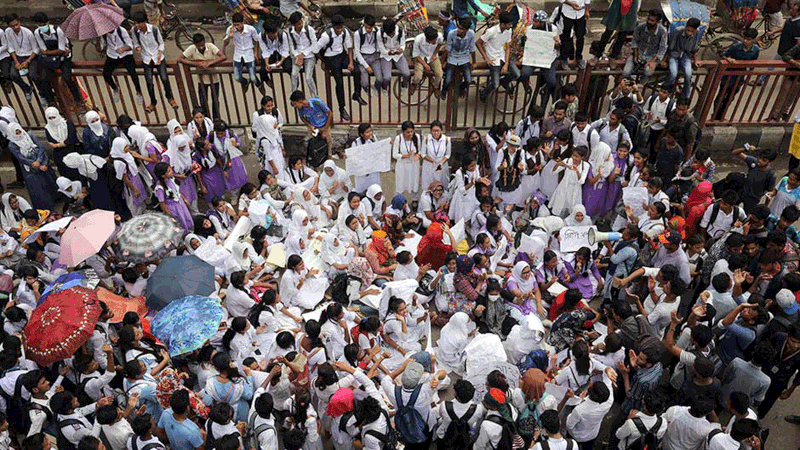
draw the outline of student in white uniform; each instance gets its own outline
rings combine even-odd
[[[430,133],[425,137],[423,149],[421,149],[422,165],[421,181],[420,186],[426,188],[431,185],[434,181],[438,181],[445,185],[449,184],[449,161],[451,154],[451,139],[443,134],[443,125],[437,119],[430,124]]]
[[[380,172],[373,172],[365,175],[358,175],[354,176],[355,186],[355,191],[361,193],[366,192],[368,188],[374,185],[380,186]],[[374,135],[372,127],[369,123],[361,123],[358,127],[358,136],[351,145],[351,147],[357,147],[369,143],[373,143],[377,142],[377,138]]]
[[[396,161],[395,171],[396,183],[395,192],[398,193],[410,192],[414,199],[419,198],[420,184],[420,150],[421,138],[415,131],[414,123],[408,121],[404,121],[401,126],[402,133],[396,137],[394,141],[392,152],[393,157]]]

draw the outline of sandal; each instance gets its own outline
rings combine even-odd
[[[179,109],[179,105],[177,103],[174,99],[169,99],[169,103],[172,108],[176,110]]]

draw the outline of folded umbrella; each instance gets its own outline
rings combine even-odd
[[[121,225],[116,238],[111,244],[119,260],[136,264],[152,261],[163,257],[179,245],[186,231],[180,227],[175,219],[164,214],[156,213],[151,213],[136,216]]]
[[[72,40],[87,40],[97,38],[115,30],[125,20],[123,11],[122,9],[111,5],[100,3],[94,3],[76,9],[62,22],[61,27],[65,34]]]
[[[215,291],[214,267],[194,255],[166,257],[149,277],[146,289],[146,303],[149,309],[160,310],[174,300],[193,295],[208,296]]]
[[[207,340],[216,333],[224,316],[224,312],[219,299],[202,296],[189,296],[174,301],[168,305],[153,318],[151,325],[152,334],[167,345],[171,356],[181,355],[201,348]]]
[[[58,361],[71,357],[93,334],[94,328],[101,313],[101,307],[95,291],[82,287],[75,287],[50,295],[48,299],[34,310],[22,334],[22,341],[27,357],[43,367]]]
[[[115,212],[104,210],[92,210],[82,215],[68,226],[61,239],[61,252],[59,258],[59,262],[69,267],[74,267],[99,251],[116,229],[114,217]]]

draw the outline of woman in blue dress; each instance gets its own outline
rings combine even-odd
[[[45,151],[36,137],[24,131],[18,123],[10,123],[8,127],[9,150],[20,164],[31,203],[35,209],[52,211],[54,209],[57,190],[55,173],[49,165],[49,160]]]
[[[219,374],[208,379],[201,392],[205,404],[209,406],[224,401],[233,407],[236,421],[247,422],[249,415],[249,405],[254,393],[253,387],[254,383],[249,367],[244,366],[245,376],[241,376],[236,368],[231,368],[231,358],[225,353],[220,352],[213,356],[212,363]]]
[[[110,153],[112,143],[116,135],[112,128],[108,125],[102,122],[99,114],[95,111],[90,111],[86,113],[85,118],[87,125],[84,129],[82,137],[83,146],[86,152],[106,159]]]

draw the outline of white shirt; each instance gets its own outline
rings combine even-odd
[[[83,437],[91,435],[98,438],[100,432],[100,428],[98,424],[93,425],[85,416],[94,413],[97,405],[93,402],[92,404],[76,409],[74,413],[67,415],[58,414],[58,421],[65,421],[69,419],[74,419],[79,420],[80,424],[67,425],[61,428],[61,432],[65,438],[76,447]]]
[[[134,43],[128,31],[122,27],[118,27],[117,29],[108,33],[104,37],[103,42],[106,48],[106,54],[109,59],[119,59],[133,54]],[[126,46],[131,48],[130,49],[120,54],[117,50]]]
[[[580,19],[584,17],[586,10],[586,6],[590,5],[590,0],[574,0],[572,1],[580,7],[580,8],[576,10],[571,6],[565,3],[566,0],[561,0],[561,10],[563,15],[567,18],[572,20],[576,20]]]
[[[700,223],[700,227],[705,228],[708,234],[712,237],[718,237],[725,233],[734,229],[733,225],[734,221],[734,213],[735,209],[738,209],[737,216],[741,222],[747,217],[741,207],[734,206],[729,214],[726,214],[720,207],[717,215],[713,223],[709,223],[714,209],[715,209],[715,204],[711,204],[706,209]]]
[[[255,415],[255,419],[253,425],[253,430],[255,430],[262,425],[267,425],[273,427],[262,430],[256,437],[258,441],[260,450],[278,450],[278,443],[274,420],[272,417],[266,419],[259,416],[256,411],[252,407],[251,421]],[[265,391],[262,388],[255,392],[258,396],[254,395],[254,400]],[[249,445],[249,442],[244,444]]]
[[[313,28],[304,23],[300,33],[297,33],[294,26],[290,26],[289,31],[289,49],[291,55],[295,57],[302,53],[306,57],[313,57],[313,50],[317,41],[316,33]]]
[[[140,437],[136,436],[132,436],[126,443],[126,448],[129,450],[133,450],[133,439],[136,439],[136,448],[140,450],[144,448],[147,444],[158,444],[161,449],[167,449],[164,445],[158,438],[153,435],[151,439],[144,441]],[[159,447],[154,447],[154,449],[158,449]]]
[[[256,303],[250,296],[249,293],[241,290],[232,286],[227,289],[227,292],[225,302],[229,316],[233,318],[240,317],[247,317],[251,307]],[[248,285],[244,285],[245,289],[249,289]]]
[[[421,33],[414,38],[412,50],[412,58],[422,58],[426,63],[430,63],[434,56],[436,49],[444,42],[441,34],[437,32],[437,36],[433,44],[427,42],[427,39],[424,33]]]
[[[122,419],[110,425],[101,425],[100,428],[110,446],[110,450],[125,450],[127,447],[127,443],[132,435],[134,434],[130,423],[126,419]],[[140,444],[138,448],[142,449],[145,444]]]
[[[500,26],[499,24],[489,28],[479,39],[484,43],[484,48],[487,55],[494,62],[493,66],[501,66],[505,59],[505,45],[510,42],[512,35],[512,31],[510,28],[500,32]]]
[[[726,433],[718,433],[708,441],[708,450],[728,450],[740,448],[740,442],[731,437],[731,435]]]
[[[478,423],[483,417],[486,412],[482,404],[473,402],[461,403],[456,400],[452,400],[452,408],[455,415],[459,418],[463,418],[472,405],[475,404],[476,408],[474,412],[467,421],[471,430],[474,430]],[[438,405],[438,416],[439,420],[437,430],[437,437],[442,440],[445,436],[446,431],[451,424],[452,420],[448,413],[447,413],[446,402],[443,402]]]
[[[27,58],[33,53],[39,53],[39,48],[32,31],[25,27],[21,27],[19,34],[14,33],[13,29],[10,27],[5,30],[5,36],[6,36],[9,48],[9,53],[13,53],[17,55],[18,58]]]
[[[601,423],[604,417],[610,409],[614,400],[613,388],[607,375],[603,373],[603,382],[608,388],[610,394],[607,400],[602,403],[598,403],[589,399],[588,394],[583,401],[574,408],[567,418],[566,423],[566,427],[572,438],[579,442],[586,442],[594,439],[597,437]]]
[[[354,43],[354,58],[365,68],[369,66],[369,65],[364,58],[363,55],[372,55],[378,51],[376,38],[377,32],[374,28],[372,33],[367,33],[362,26],[360,29],[355,32],[353,37]]]
[[[10,48],[7,36],[6,36],[5,32],[0,32],[0,60],[10,57]]]
[[[616,436],[620,441],[618,447],[621,450],[626,450],[629,444],[631,444],[637,440],[641,435],[638,429],[632,419],[628,419],[621,427],[616,430]],[[640,411],[637,413],[636,417],[640,419],[645,428],[649,431],[654,427],[658,419],[656,415],[649,416]],[[662,418],[660,427],[656,432],[656,436],[660,442],[667,430],[667,421]]]
[[[558,439],[552,438],[545,438],[549,446],[550,450],[566,450],[568,447],[568,440],[562,437]],[[544,450],[540,443],[536,443],[532,448],[532,450]],[[577,450],[578,447],[574,444],[572,445],[573,450]]]
[[[281,57],[285,58],[289,56],[289,38],[285,31],[280,30],[275,40],[271,40],[265,33],[261,35],[261,39],[259,44],[261,48],[261,54],[264,59],[268,59],[273,53],[277,52]]]
[[[663,450],[691,450],[701,448],[709,433],[715,428],[719,428],[719,424],[713,424],[704,418],[699,418],[692,416],[689,412],[690,407],[686,406],[673,406],[668,409],[663,417],[668,423],[668,427],[663,439],[662,444]]]
[[[152,25],[146,24],[147,28],[145,32],[138,31],[138,29],[134,27],[134,42],[136,43],[136,47],[141,47],[141,56],[143,64],[152,64],[156,63],[160,64],[164,59],[164,45],[163,36],[159,29]],[[161,54],[161,59],[157,61],[159,51]]]
[[[573,144],[575,147],[580,146],[586,146],[590,149],[595,148],[599,144],[600,140],[599,133],[588,124],[581,131],[574,123],[570,128],[573,139]]]
[[[241,32],[237,30],[231,25],[226,31],[226,37],[233,29],[234,55],[234,61],[237,62],[243,61],[247,63],[253,62],[255,60],[254,43],[258,43],[260,40],[258,33],[252,25],[244,24]]]
[[[352,34],[345,28],[341,34],[337,34],[334,29],[331,28],[320,35],[316,45],[315,53],[318,53],[324,49],[325,49],[323,56],[328,57],[332,57],[344,53],[353,47]]]
[[[648,101],[645,103],[646,107],[649,103],[649,107],[644,111],[645,115],[649,112],[652,117],[650,126],[651,130],[660,130],[664,129],[667,121],[667,117],[674,108],[675,101],[669,97],[665,102],[661,102],[660,97],[656,95],[652,102]],[[673,108],[669,108],[671,102]],[[658,122],[654,121],[658,118]]]
[[[69,43],[65,33],[58,27],[52,26],[54,25],[49,25],[49,30],[46,37],[51,37],[55,36],[58,41],[58,50],[67,50]],[[36,42],[40,50],[47,50],[45,43],[45,36],[37,27],[37,30],[34,34]]]
[[[382,59],[393,61],[398,61],[404,57],[405,45],[405,40],[406,34],[404,29],[396,25],[394,36],[389,36],[384,34],[382,29],[377,31],[377,45]],[[388,51],[399,50],[404,50],[399,54],[388,55]]]

